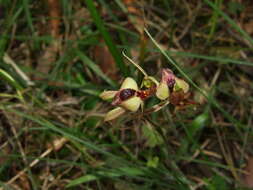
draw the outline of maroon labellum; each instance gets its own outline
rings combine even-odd
[[[163,69],[162,74],[162,81],[166,82],[168,86],[169,89],[173,89],[173,88],[175,84],[175,76],[171,70],[169,69]]]
[[[170,89],[174,89],[173,88],[175,84],[175,79],[173,78],[174,79],[170,78],[172,79],[168,79],[167,84]]]
[[[137,92],[133,89],[128,88],[126,89],[122,89],[119,94],[119,96],[122,102],[123,101],[124,101],[135,95],[135,92]]]
[[[115,105],[113,106],[121,104],[122,102],[134,96],[136,92],[136,90],[129,88],[125,88],[127,89],[123,89],[121,90],[116,94],[112,103],[112,105]]]

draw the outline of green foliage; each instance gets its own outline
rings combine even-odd
[[[84,176],[83,176],[79,178],[75,179],[70,182],[69,183],[66,187],[67,188],[79,185],[79,184],[86,183],[92,181],[100,179],[96,176],[92,175],[86,175]]]
[[[188,135],[192,137],[193,138],[195,138],[197,133],[198,132],[204,128],[207,124],[208,118],[209,120],[209,115],[208,111],[205,111],[205,112],[199,115],[193,120],[188,128]]]
[[[216,175],[214,176],[213,176],[208,184],[206,189],[209,190],[218,190],[216,189],[223,190],[228,190],[230,189],[223,177]]]
[[[152,148],[158,145],[161,145],[163,142],[163,140],[159,133],[155,130],[153,129],[151,125],[147,124],[148,125],[144,125],[141,127],[142,129],[143,136],[145,137],[147,146],[151,147]]]
[[[93,62],[85,55],[80,51],[77,50],[76,52],[78,57],[82,60],[83,64],[88,66],[96,75],[100,77],[107,82],[110,86],[115,87],[116,87],[116,84],[109,78],[100,70],[99,66],[98,66]]]
[[[229,11],[234,14],[235,14],[239,13],[243,11],[244,7],[241,3],[235,1],[231,1],[228,3]]]
[[[234,173],[240,176],[246,160],[251,151],[252,131],[250,127],[252,123],[252,57],[251,53],[253,40],[243,29],[249,29],[244,25],[251,20],[250,16],[244,13],[248,8],[248,4],[243,2],[217,0],[191,1],[146,1],[132,7],[137,13],[128,13],[128,5],[119,0],[114,1],[98,0],[72,1],[60,0],[59,48],[53,56],[52,64],[48,73],[44,73],[36,67],[45,54],[54,52],[49,47],[56,41],[50,34],[50,21],[54,19],[49,17],[46,2],[26,0],[0,0],[0,48],[0,96],[1,100],[0,107],[0,186],[10,190],[17,186],[24,190],[27,183],[31,189],[48,189],[137,190],[163,190],[167,189],[176,190],[202,189],[211,190],[247,189],[235,179]],[[104,122],[104,116],[113,106],[108,102],[102,101],[99,95],[105,90],[116,90],[125,77],[141,76],[140,81],[144,78],[135,67],[129,63],[125,64],[120,49],[122,49],[157,80],[161,78],[160,73],[163,68],[168,68],[191,84],[189,92],[178,105],[168,104],[158,111],[151,109],[162,102],[156,98],[147,99],[144,108],[133,113],[126,111],[122,117],[109,122]],[[94,58],[93,49],[99,45],[102,37],[118,68],[113,77],[104,73]],[[3,58],[5,54],[9,55],[20,70],[35,84],[30,86],[12,66],[8,65]],[[146,28],[146,35],[137,32],[129,16],[138,18],[143,21]],[[153,80],[144,80],[144,84],[138,83],[141,90],[145,90],[153,85]],[[59,148],[52,145],[59,139],[66,140]],[[21,171],[25,171],[21,177],[15,178]]]
[[[86,4],[95,23],[104,39],[106,44],[107,44],[108,48],[110,51],[115,60],[115,61],[118,66],[120,70],[123,74],[124,76],[128,76],[128,70],[126,66],[123,61],[122,56],[120,52],[117,48],[115,44],[112,40],[111,36],[104,25],[102,20],[98,12],[97,11],[93,1],[91,0],[85,0]]]

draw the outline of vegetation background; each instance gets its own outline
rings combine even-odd
[[[116,190],[168,190],[195,190],[199,189],[214,190],[248,189],[253,188],[253,151],[252,147],[253,133],[252,128],[253,80],[253,5],[251,0],[173,0],[96,0],[73,1],[65,0],[45,0],[41,1],[21,0],[0,0],[0,123],[0,189],[28,190],[33,189],[53,190],[59,189]],[[117,90],[125,77],[130,76],[136,79],[140,85],[143,76],[133,65],[123,58],[122,50],[137,63],[149,74],[159,79],[162,68],[170,68],[178,76],[184,78],[190,85],[190,92],[179,106],[168,105],[159,111],[144,115],[139,111],[135,113],[127,113],[111,122],[104,122],[103,117],[112,107],[109,102],[102,101],[98,96],[103,90]],[[146,102],[144,110],[160,103],[156,98],[149,98]]]

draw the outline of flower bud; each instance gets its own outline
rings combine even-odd
[[[162,72],[162,79],[158,87],[157,88],[156,95],[160,100],[164,100],[168,98],[170,94],[170,88],[171,90],[174,86],[175,82],[175,77],[173,73],[170,69],[163,69]]]
[[[169,69],[163,69],[162,72],[162,82],[165,82],[167,84],[168,88],[173,88],[175,83],[175,76],[171,70]]]
[[[160,100],[164,100],[168,98],[169,96],[169,89],[166,83],[165,82],[161,82],[157,88],[156,93],[156,95]]]
[[[175,79],[176,83],[174,86],[173,90],[176,91],[180,90],[181,88],[185,94],[186,93],[189,91],[189,84],[182,79],[176,77]]]
[[[104,121],[109,121],[114,119],[118,117],[124,113],[125,113],[125,109],[121,108],[122,107],[118,107],[108,112],[104,118]]]
[[[151,88],[153,86],[158,86],[159,84],[155,78],[151,76],[147,76],[146,78],[145,76],[142,82],[141,87]]]

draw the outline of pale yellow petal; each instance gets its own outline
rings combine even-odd
[[[127,100],[122,102],[121,105],[122,107],[128,110],[133,112],[137,111],[140,106],[142,102],[142,100],[138,97],[133,97]]]
[[[169,96],[169,89],[166,83],[162,82],[162,84],[161,82],[157,88],[156,95],[160,100],[164,100],[168,98]]]
[[[182,79],[176,77],[175,79],[176,81],[176,85],[175,83],[174,90],[176,91],[180,89],[181,89],[185,92],[183,93],[187,93],[189,90],[189,84]]]
[[[114,97],[118,91],[106,91],[102,92],[99,96],[101,99],[106,100],[114,98]]]
[[[136,90],[138,90],[138,87],[136,82],[133,78],[129,77],[127,77],[123,82],[120,89],[124,89],[129,88]]]
[[[104,119],[104,121],[109,121],[115,119],[124,113],[125,113],[125,109],[120,107],[116,107],[118,108],[115,108],[107,113]]]

